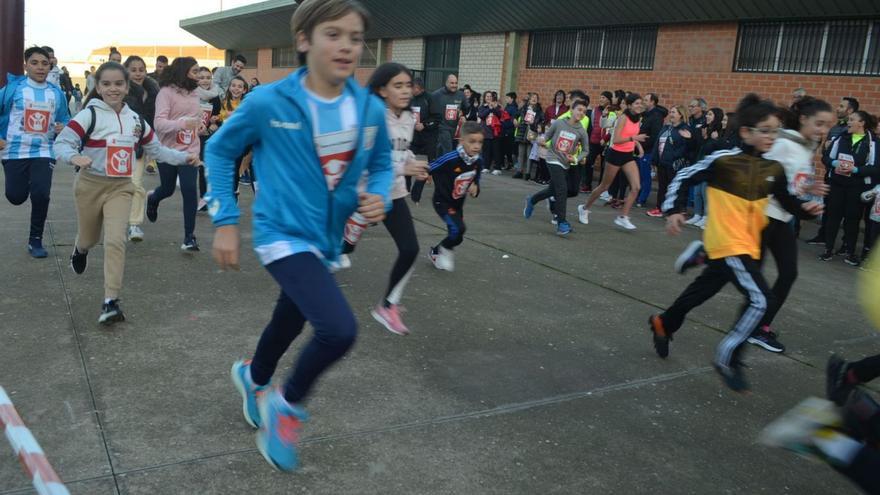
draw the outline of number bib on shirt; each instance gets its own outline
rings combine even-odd
[[[131,177],[133,167],[135,139],[129,136],[125,136],[120,134],[116,134],[107,139],[106,154],[106,173],[108,177]]]
[[[805,195],[807,189],[814,183],[813,175],[805,172],[799,172],[795,174],[792,183],[792,190],[794,191],[794,195],[799,197]]]
[[[23,123],[24,132],[34,134],[46,134],[49,130],[51,114],[53,108],[51,103],[43,102],[26,101],[24,110]]]
[[[498,117],[491,113],[486,117],[486,122],[487,126],[494,126],[498,121]]]
[[[846,176],[851,176],[853,171],[854,163],[854,156],[847,154],[841,153],[838,155],[839,165],[834,169],[836,174]]]
[[[556,151],[563,153],[570,153],[574,146],[575,141],[577,137],[574,133],[567,131],[561,131],[557,139],[555,147]]]
[[[315,138],[316,149],[329,190],[333,192],[341,179],[354,156],[357,137],[357,129],[353,129],[320,135]]]
[[[455,180],[452,193],[453,199],[459,199],[465,196],[471,184],[474,182],[476,175],[476,171],[471,171],[458,175]]]
[[[201,103],[200,107],[203,113],[203,121],[206,127],[210,126],[211,122],[211,118],[213,113],[213,105],[209,104]]]
[[[524,119],[527,124],[533,124],[535,119],[536,114],[533,110],[529,109],[526,113]]]
[[[420,107],[414,106],[411,109],[413,113],[415,119],[415,123],[418,124],[420,123]]]
[[[458,113],[458,106],[454,104],[447,104],[445,107],[445,120],[449,121],[457,119]]]
[[[184,145],[188,145],[192,144],[194,137],[196,131],[190,130],[185,129],[181,130],[177,133],[177,138],[176,140],[178,144]]]

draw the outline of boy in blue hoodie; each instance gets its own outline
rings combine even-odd
[[[363,89],[353,77],[362,49],[369,16],[363,6],[355,0],[307,0],[299,4],[290,23],[302,68],[281,81],[264,85],[248,97],[208,143],[205,159],[209,184],[208,203],[216,230],[212,253],[222,269],[237,269],[239,256],[238,207],[231,191],[236,159],[250,145],[260,170],[261,188],[253,207],[253,241],[257,256],[281,288],[279,299],[251,360],[234,363],[231,378],[242,396],[245,421],[258,428],[257,447],[272,466],[289,472],[298,466],[297,448],[301,423],[308,419],[302,404],[319,376],[344,355],[354,343],[357,326],[353,313],[327,266],[339,257],[346,220],[357,210],[369,223],[380,222],[391,203],[389,195],[393,175],[383,102]],[[281,388],[267,389],[278,362],[308,321],[314,329],[314,337],[303,349],[288,380]],[[358,183],[365,171],[369,174],[365,192],[358,193]]]
[[[41,243],[49,206],[52,177],[55,161],[53,147],[54,139],[70,119],[66,96],[59,87],[46,80],[51,70],[50,54],[40,47],[30,47],[24,53],[26,76],[7,74],[7,86],[0,88],[0,153],[5,175],[6,197],[14,205],[21,205],[30,197],[32,205],[28,251],[35,258],[45,258],[49,255]]]

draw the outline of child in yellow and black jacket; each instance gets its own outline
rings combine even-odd
[[[727,386],[736,391],[746,391],[748,386],[743,375],[739,356],[742,346],[761,320],[769,305],[773,303],[773,293],[759,270],[762,233],[768,222],[765,212],[771,193],[787,212],[802,218],[811,218],[822,212],[822,206],[814,202],[803,202],[789,192],[785,171],[780,163],[762,157],[772,146],[780,127],[777,106],[752,94],[742,100],[737,110],[737,134],[742,142],[740,147],[715,153],[677,175],[669,187],[663,210],[667,218],[667,232],[678,235],[684,222],[689,188],[703,182],[707,183],[707,200],[715,214],[709,217],[704,235],[705,247],[696,240],[675,264],[679,273],[688,267],[705,262],[706,268],[664,313],[652,316],[649,321],[657,353],[662,357],[668,356],[668,342],[681,325],[687,313],[715,295],[730,281],[748,298],[748,304],[732,329],[717,346],[714,365]]]

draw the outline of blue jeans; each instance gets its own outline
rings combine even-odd
[[[176,189],[176,183],[179,176],[181,193],[183,198],[184,234],[185,239],[191,238],[194,232],[199,195],[198,190],[198,168],[187,165],[176,166],[159,162],[158,167],[161,181],[161,185],[153,191],[150,199],[156,206],[164,199],[173,195]]]
[[[30,238],[42,238],[49,207],[52,178],[55,161],[48,158],[35,158],[33,159],[22,159],[4,160],[3,164],[5,175],[5,194],[10,203],[14,205],[22,205],[30,196],[31,204]]]
[[[260,339],[251,364],[252,378],[256,384],[265,385],[270,381],[280,359],[303,329],[306,321],[310,322],[314,330],[314,336],[303,349],[283,389],[285,399],[292,403],[299,403],[306,397],[319,376],[344,355],[353,345],[356,339],[357,325],[354,315],[333,276],[318,257],[312,253],[300,253],[277,260],[265,267],[282,289],[271,318]]]
[[[701,216],[706,216],[707,212],[706,190],[707,186],[707,182],[702,182],[701,184],[694,186],[694,214]]]
[[[646,204],[652,189],[651,167],[652,169],[652,153],[646,153],[643,157],[638,159],[637,161],[639,169],[641,190],[637,199],[637,203],[642,204]]]

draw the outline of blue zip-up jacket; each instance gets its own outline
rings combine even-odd
[[[7,135],[10,115],[14,101],[14,95],[19,85],[25,83],[27,79],[27,75],[18,75],[7,73],[7,85],[0,89],[0,139],[5,139]],[[48,86],[56,93],[56,106],[55,121],[66,125],[70,119],[66,96],[62,90],[57,86],[47,81]]]
[[[324,258],[325,263],[336,259],[340,253],[345,223],[358,207],[358,184],[364,172],[368,172],[366,192],[383,196],[387,209],[391,207],[390,192],[393,175],[390,144],[385,121],[385,105],[378,97],[371,95],[351,77],[346,83],[347,90],[354,95],[358,116],[358,141],[353,158],[334,190],[329,190],[314,144],[312,124],[305,91],[300,82],[307,68],[302,68],[284,79],[273,83],[261,85],[258,91],[252,92],[207,143],[205,155],[206,174],[210,183],[208,203],[215,227],[238,224],[240,213],[233,192],[233,174],[237,172],[235,162],[248,146],[253,146],[253,162],[260,178],[260,189],[253,206],[253,244],[265,264],[264,252],[277,246],[287,255],[310,251]]]

